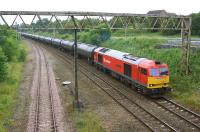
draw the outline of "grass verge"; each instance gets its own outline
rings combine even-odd
[[[11,120],[10,120],[12,115],[13,115],[16,102],[16,97],[20,82],[22,74],[23,66],[24,66],[24,62],[20,62],[14,61],[16,62],[9,62],[8,65],[8,77],[6,81],[0,83],[0,130],[1,132],[5,132],[6,130],[6,126],[9,125]],[[19,46],[24,49],[27,50],[24,44],[20,44]]]
[[[87,111],[83,112],[77,112],[73,113],[75,114],[75,127],[77,131],[78,132],[103,132],[105,131],[100,120],[96,117],[95,113],[94,113],[90,111]]]

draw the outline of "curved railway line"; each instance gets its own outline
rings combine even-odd
[[[60,112],[58,109],[61,107],[56,108],[58,99],[57,92],[53,92],[55,91],[55,86],[52,81],[52,72],[50,68],[49,64],[47,61],[47,59],[43,50],[36,46],[32,46],[36,54],[36,68],[34,73],[34,77],[32,85],[32,90],[31,92],[32,96],[32,100],[29,113],[29,118],[28,122],[27,131],[31,132],[44,131],[49,131],[47,132],[54,131],[54,132],[61,131],[65,132],[64,131],[63,125],[59,118],[61,117],[58,112]]]
[[[137,119],[146,127],[151,131],[165,130],[172,131],[178,131],[178,130],[165,122],[161,120],[155,115],[151,113],[144,108],[132,99],[122,92],[115,85],[111,83],[107,80],[103,79],[99,74],[91,72],[90,69],[86,68],[86,67],[79,63],[80,69],[78,70],[93,82],[108,95],[118,104],[126,110],[126,111]],[[159,107],[163,108],[164,110],[169,112],[175,116],[179,118],[180,121],[184,120],[192,131],[199,131],[200,129],[200,116],[197,114],[174,102],[163,97],[162,99],[158,100],[150,100],[154,103]],[[47,46],[43,47],[48,48],[55,53],[54,55],[58,56],[58,58],[62,59],[62,60],[65,64],[66,62],[72,64],[73,62],[71,57],[70,56],[63,53],[62,55],[58,53],[58,51]]]
[[[133,116],[137,119],[147,128],[151,131],[176,131],[175,129],[145,109],[133,100],[128,97],[123,93],[109,83],[98,75],[98,74],[92,72],[87,68],[81,64],[79,63],[80,68],[79,71],[92,81],[95,84],[109,96],[119,105],[125,109],[129,114]],[[57,52],[53,50],[51,51],[55,53],[53,54],[59,57],[58,58],[62,59],[61,62],[62,60],[65,64],[66,62],[72,64],[74,64],[73,63],[72,59],[68,56],[61,55]],[[51,49],[50,48],[46,46],[43,47]],[[67,56],[67,60],[66,58]]]

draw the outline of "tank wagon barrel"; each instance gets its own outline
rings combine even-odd
[[[81,44],[78,44],[77,49],[77,53],[80,55],[85,57],[89,59],[92,59],[93,57],[94,50],[98,47],[97,46],[83,43],[79,43]]]
[[[60,45],[62,40],[61,39],[53,38],[52,39],[52,45],[57,46],[59,46]]]
[[[74,46],[74,42],[65,40],[61,41],[61,47],[68,51],[73,51]]]

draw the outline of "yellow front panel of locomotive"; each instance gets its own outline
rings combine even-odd
[[[163,76],[159,77],[148,77],[148,83],[147,88],[157,88],[168,87],[169,81],[169,76]]]

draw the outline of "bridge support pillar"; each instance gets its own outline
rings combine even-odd
[[[190,70],[189,67],[189,61],[190,53],[191,37],[191,22],[192,22],[191,18],[187,19],[183,19],[182,22],[181,26],[182,26],[181,34],[182,40],[182,53],[181,68],[184,74],[187,75],[188,75]]]

